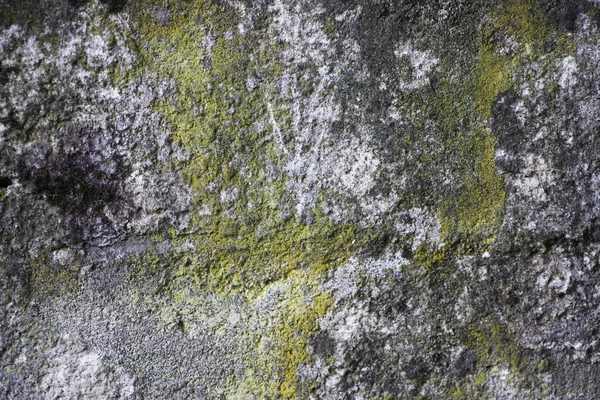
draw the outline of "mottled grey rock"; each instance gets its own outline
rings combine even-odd
[[[0,399],[64,399],[223,398],[234,399],[499,398],[597,399],[600,395],[600,267],[600,12],[598,1],[534,0],[465,1],[207,0],[0,0]]]

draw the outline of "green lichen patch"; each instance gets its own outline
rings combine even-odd
[[[413,259],[413,263],[417,266],[423,268],[424,275],[428,277],[439,276],[446,276],[449,271],[448,266],[449,252],[447,252],[445,248],[438,249],[432,248],[427,243],[423,243],[415,252]]]
[[[482,131],[460,144],[463,157],[472,158],[464,164],[470,165],[470,170],[463,171],[463,181],[457,191],[442,204],[441,209],[442,234],[448,244],[457,245],[462,252],[483,251],[493,244],[496,233],[501,223],[504,210],[505,195],[503,182],[497,172],[493,161],[494,151],[494,139],[484,131]]]
[[[481,28],[477,72],[477,88],[476,97],[477,111],[486,119],[491,115],[491,107],[501,93],[519,85],[528,80],[539,78],[535,71],[531,71],[528,67],[534,63],[538,63],[542,66],[542,70],[551,70],[555,61],[560,58],[575,53],[576,45],[572,37],[552,26],[548,18],[533,0],[514,0],[498,6],[488,14]],[[550,92],[554,82],[548,82]]]
[[[409,145],[418,148],[423,148],[422,155],[419,159],[420,179],[431,181],[437,187],[435,191],[427,194],[437,206],[443,242],[462,253],[483,252],[490,247],[501,223],[504,209],[505,195],[503,182],[496,169],[493,158],[496,141],[487,128],[483,116],[476,111],[477,87],[475,77],[477,73],[476,68],[463,67],[461,73],[453,75],[453,60],[445,60],[444,71],[440,72],[433,89],[429,93],[408,96],[403,100],[424,113],[433,126],[434,133],[423,138],[415,137],[417,142]],[[416,204],[421,204],[424,200],[420,194],[415,200]],[[433,144],[426,142],[432,137],[436,138]],[[427,125],[418,129],[433,129]]]
[[[42,254],[30,262],[29,285],[30,290],[38,295],[46,298],[57,297],[77,293],[79,289],[79,268],[75,266],[68,267],[51,264],[46,254]]]
[[[522,362],[522,355],[514,341],[507,327],[495,321],[489,321],[486,323],[482,323],[471,327],[468,339],[469,345],[477,354],[479,364],[483,366],[492,365],[497,362],[507,364],[516,369]]]
[[[275,86],[281,74],[280,54],[282,47],[275,41],[267,43],[252,32],[241,33],[238,28],[240,18],[236,11],[225,6],[203,1],[194,1],[184,7],[177,2],[160,3],[153,7],[131,8],[139,23],[140,41],[146,55],[133,75],[174,83],[174,93],[157,102],[156,107],[166,118],[173,128],[172,138],[184,148],[189,158],[175,165],[195,194],[194,204],[196,209],[192,219],[195,234],[178,236],[173,239],[195,248],[177,270],[174,291],[185,291],[188,286],[221,293],[243,293],[257,296],[266,285],[286,277],[293,270],[306,267],[318,274],[333,265],[341,263],[369,239],[369,235],[359,232],[351,225],[333,225],[316,209],[309,223],[293,216],[290,205],[293,200],[284,189],[286,174],[284,170],[286,128],[291,123],[286,100]],[[169,14],[168,22],[157,20],[156,13]]]
[[[282,323],[277,335],[284,349],[285,358],[282,364],[284,366],[283,375],[284,380],[279,387],[279,391],[285,398],[293,398],[297,390],[298,382],[296,376],[296,372],[297,366],[304,362],[307,358],[308,354],[307,349],[310,335],[318,331],[317,320],[325,315],[325,314],[333,304],[333,300],[329,294],[322,293],[315,296],[309,304],[293,304],[290,308],[293,312],[281,319]]]
[[[543,398],[546,394],[547,384],[541,375],[548,370],[549,365],[548,361],[540,358],[518,345],[508,325],[493,319],[485,319],[469,327],[467,346],[477,354],[477,373],[455,384],[455,388],[452,392],[452,398],[463,399],[485,396],[495,389],[488,387],[494,371],[492,367],[497,366],[505,368],[509,371],[508,383],[517,393],[536,393]]]
[[[293,200],[285,189],[286,134],[291,122],[288,102],[277,85],[282,73],[281,58],[282,45],[275,40],[265,41],[259,28],[242,33],[238,27],[241,22],[238,12],[225,5],[198,0],[185,3],[171,1],[143,7],[132,4],[129,9],[138,25],[140,54],[139,64],[131,71],[114,71],[119,80],[150,79],[158,85],[168,81],[173,88],[154,105],[172,127],[172,138],[187,155],[172,164],[195,194],[190,232],[169,232],[176,256],[167,262],[151,255],[140,263],[148,266],[149,272],[136,272],[156,276],[156,264],[171,269],[166,289],[176,304],[184,305],[208,295],[226,299],[241,296],[246,307],[251,307],[281,284],[287,288],[276,302],[278,311],[261,325],[247,327],[244,332],[256,342],[256,347],[243,362],[247,369],[243,382],[232,382],[229,391],[240,395],[279,398],[293,398],[298,388],[296,369],[306,358],[310,335],[317,330],[317,319],[323,316],[332,303],[331,297],[318,291],[318,283],[327,270],[343,263],[359,249],[377,238],[371,231],[358,229],[350,224],[334,224],[316,208],[308,219],[295,218],[291,209]],[[184,329],[194,313],[177,310],[177,314]]]
[[[297,367],[307,359],[310,336],[318,331],[317,320],[325,315],[334,302],[328,293],[318,293],[318,285],[310,273],[296,272],[286,280],[277,309],[261,336],[255,339],[256,351],[251,358],[245,360],[248,370],[243,382],[232,385],[232,398],[246,397],[259,394],[266,397],[291,399],[301,397],[302,389],[299,385],[297,374]]]
[[[569,40],[551,29],[547,19],[532,0],[514,0],[494,7],[487,15],[480,29],[480,43],[475,67],[470,71],[466,67],[462,76],[450,79],[442,78],[438,84],[438,93],[429,104],[430,114],[437,115],[441,122],[440,126],[445,132],[445,151],[462,161],[453,167],[460,180],[450,196],[441,202],[440,211],[444,241],[459,246],[461,252],[484,251],[492,245],[503,217],[505,197],[504,185],[494,165],[494,155],[496,140],[487,126],[493,104],[501,93],[518,86],[526,80],[536,78],[527,74],[528,66],[534,62],[551,63],[550,57],[543,57],[543,47],[547,40],[554,40],[560,44],[556,54],[562,54],[569,50]],[[446,67],[452,71],[452,61]]]
[[[195,253],[188,255],[189,264],[178,269],[177,274],[177,292],[181,291],[193,281],[193,287],[200,287],[222,293],[242,292],[251,297],[259,293],[266,285],[284,278],[292,271],[305,268],[318,275],[333,266],[342,264],[364,239],[357,244],[355,230],[351,227],[340,227],[322,222],[316,227],[310,227],[293,220],[271,228],[264,237],[257,238],[255,234],[246,231],[251,227],[245,226],[238,227],[231,225],[235,222],[226,220],[220,230],[208,236],[195,239]],[[232,233],[236,228],[243,231]]]
[[[527,0],[515,0],[499,6],[488,15],[489,24],[484,24],[481,33],[481,43],[479,51],[479,63],[477,73],[477,82],[478,88],[476,100],[477,109],[486,120],[491,112],[491,106],[499,94],[509,89],[518,77],[517,73],[520,66],[539,57],[542,51],[542,46],[550,31],[549,24],[546,17],[537,7],[533,1]]]
[[[225,338],[241,348],[221,355],[223,365],[235,364],[231,371],[231,377],[225,386],[208,388],[211,393],[225,393],[228,398],[297,398],[301,390],[297,375],[297,368],[307,359],[309,342],[312,335],[319,330],[318,319],[324,316],[333,304],[333,300],[329,294],[320,291],[321,280],[310,271],[291,271],[287,277],[268,286],[261,295],[251,299],[212,293],[200,289],[195,293],[189,292],[167,299],[160,295],[162,286],[170,280],[166,271],[171,264],[178,263],[176,259],[167,254],[159,254],[150,248],[142,257],[133,258],[129,261],[132,283],[131,299],[153,309],[157,307],[156,296],[163,297],[162,303],[157,311],[159,316],[158,329],[164,332],[175,330],[196,337],[207,334]]]

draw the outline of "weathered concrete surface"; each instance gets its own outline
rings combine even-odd
[[[157,0],[0,0],[0,399],[70,399],[219,398],[238,399],[505,398],[600,399],[600,5],[597,1],[527,0],[469,1]]]

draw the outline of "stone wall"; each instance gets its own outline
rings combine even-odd
[[[595,399],[600,397],[600,7],[599,1],[527,0],[348,0],[0,0],[0,399],[281,399],[512,398]]]

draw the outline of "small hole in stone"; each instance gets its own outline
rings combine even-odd
[[[0,188],[5,188],[9,187],[13,183],[11,179],[9,177],[1,176],[0,177]]]

